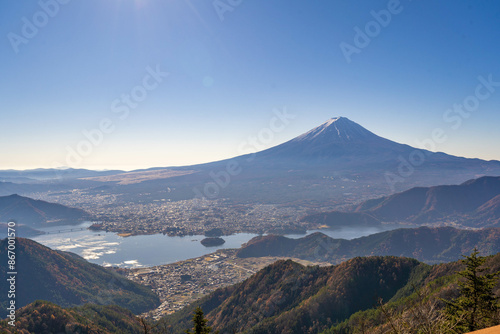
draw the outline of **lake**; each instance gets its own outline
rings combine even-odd
[[[257,234],[241,233],[223,237],[225,244],[215,247],[204,247],[200,242],[205,236],[201,235],[178,237],[180,236],[170,237],[162,234],[122,237],[110,232],[94,231],[85,229],[78,231],[70,231],[40,235],[30,238],[41,244],[54,249],[76,253],[90,262],[105,266],[114,266],[130,268],[146,267],[171,263],[201,256],[211,253],[219,249],[238,248]],[[387,229],[375,228],[364,228],[360,229],[347,228],[338,230],[321,230],[319,231],[334,238],[352,239],[380,232]],[[78,225],[53,227],[40,229],[46,232],[51,232],[62,230],[88,227],[92,224],[88,222]],[[291,238],[299,238],[305,235],[286,235]],[[307,234],[316,232],[319,230],[310,230]]]

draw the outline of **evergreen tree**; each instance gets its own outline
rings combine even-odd
[[[458,282],[460,294],[460,296],[452,302],[446,301],[447,305],[446,312],[451,320],[458,321],[460,330],[465,331],[472,331],[492,326],[498,324],[498,313],[499,307],[497,299],[494,295],[493,290],[497,283],[497,278],[500,272],[490,273],[485,273],[490,268],[482,267],[486,260],[486,258],[478,255],[479,251],[475,248],[470,256],[465,256],[463,262],[467,268],[457,274],[463,279]]]
[[[207,325],[208,320],[204,317],[204,314],[201,308],[198,306],[195,310],[195,312],[193,316],[193,326],[194,324],[193,332],[189,330],[186,330],[185,333],[190,334],[207,334],[212,332],[212,328],[211,327]],[[217,331],[216,334],[218,333]]]

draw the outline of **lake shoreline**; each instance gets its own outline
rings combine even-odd
[[[71,224],[70,228],[84,228],[82,230],[57,233],[58,230],[65,230],[60,227],[53,227],[45,229],[46,234],[30,237],[35,241],[53,249],[75,253],[90,262],[104,266],[111,266],[121,268],[143,268],[172,263],[206,255],[219,250],[228,249],[237,249],[255,237],[268,234],[238,233],[223,236],[225,244],[213,247],[205,247],[199,242],[207,237],[203,235],[170,236],[163,234],[120,234],[87,228],[96,222],[86,222],[76,226]],[[322,229],[308,230],[306,234],[286,234],[282,236],[295,239],[304,237],[313,233],[320,232],[337,239],[353,239],[397,228],[396,226],[384,226],[380,228],[366,228]]]

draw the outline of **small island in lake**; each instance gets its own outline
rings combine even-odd
[[[225,240],[219,237],[211,237],[201,240],[201,244],[205,246],[206,247],[210,247],[219,246],[225,243]]]

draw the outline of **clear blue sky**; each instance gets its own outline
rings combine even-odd
[[[0,158],[0,169],[23,169],[69,165],[75,167],[101,169],[119,168],[127,169],[200,163],[239,155],[241,145],[271,126],[275,108],[297,116],[259,144],[256,149],[273,146],[292,138],[335,116],[345,116],[383,137],[414,146],[439,127],[447,138],[436,144],[435,149],[456,155],[500,160],[500,86],[479,87],[479,100],[476,89],[481,83],[478,76],[500,83],[500,3],[496,1],[419,0],[383,1],[322,0],[318,1],[290,0],[59,0],[0,2]],[[106,119],[113,123],[103,126],[107,131],[90,143],[83,133],[99,127]],[[446,110],[464,102],[470,103],[468,118]],[[147,77],[158,68],[169,76]],[[357,26],[365,35],[355,40]],[[135,96],[127,103],[123,98],[133,92]],[[69,151],[82,151],[76,159]],[[379,14],[379,24],[372,11]]]

